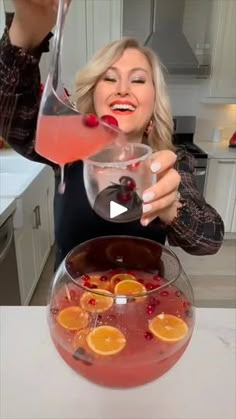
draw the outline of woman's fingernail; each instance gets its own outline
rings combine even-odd
[[[143,213],[144,213],[148,212],[152,210],[152,205],[150,204],[145,204],[147,205],[143,205]]]
[[[145,218],[146,219],[141,219],[141,222],[142,226],[147,226],[149,224],[149,220]]]
[[[157,172],[160,170],[161,166],[159,162],[154,161],[151,165],[151,168],[152,172],[156,173]]]
[[[152,192],[145,192],[143,195],[142,200],[143,198],[143,202],[148,202],[154,199],[154,193]]]

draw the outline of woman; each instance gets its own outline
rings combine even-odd
[[[224,230],[223,222],[215,210],[205,202],[194,182],[192,157],[182,150],[175,151],[171,142],[172,132],[172,121],[168,99],[159,61],[152,51],[139,46],[137,42],[131,39],[114,42],[101,49],[76,78],[74,99],[82,112],[95,112],[99,117],[105,114],[115,116],[121,129],[126,133],[128,140],[137,142],[148,141],[155,151],[150,169],[157,174],[158,182],[143,194],[143,213],[140,221],[118,224],[106,221],[98,217],[91,208],[86,197],[83,181],[83,163],[80,161],[67,166],[65,171],[66,189],[63,195],[57,194],[59,179],[57,170],[54,165],[37,154],[34,149],[34,139],[40,100],[40,77],[38,65],[42,52],[48,51],[49,32],[55,20],[55,0],[15,0],[16,11],[12,22],[8,22],[10,29],[6,30],[1,41],[0,60],[0,133],[16,151],[28,158],[48,164],[55,168],[55,233],[57,248],[57,265],[74,246],[90,238],[105,235],[127,234],[149,238],[164,244],[167,238],[170,245],[179,246],[189,253],[199,255],[213,254],[217,252],[223,240]]]

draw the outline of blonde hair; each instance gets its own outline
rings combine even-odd
[[[127,48],[135,48],[145,55],[152,69],[153,81],[155,89],[155,100],[152,121],[152,126],[148,134],[143,134],[147,136],[147,142],[151,145],[154,150],[161,150],[166,149],[175,150],[172,143],[173,123],[170,107],[169,99],[167,94],[165,80],[161,68],[161,64],[158,58],[152,50],[146,47],[140,45],[138,41],[132,38],[123,38],[122,40],[114,41],[99,50],[83,69],[76,74],[73,99],[80,111],[84,113],[95,113],[93,101],[93,96],[94,88],[101,77],[107,70],[111,66],[121,57]]]

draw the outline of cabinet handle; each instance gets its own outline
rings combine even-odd
[[[40,207],[38,204],[34,209],[34,211],[33,209],[35,219],[35,223],[33,227],[33,229],[37,229],[41,226],[41,222]]]
[[[223,163],[226,164],[224,163],[236,164],[236,158],[235,160],[231,160],[225,159],[227,160],[219,160],[219,163]]]
[[[41,225],[41,217],[40,210],[40,206],[35,207],[37,208],[37,213],[38,223],[38,227],[42,226]]]

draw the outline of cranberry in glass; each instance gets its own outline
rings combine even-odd
[[[169,295],[169,292],[165,290],[164,290],[160,292],[160,295],[166,297]]]
[[[134,191],[136,189],[136,185],[135,181],[131,178],[127,176],[122,176],[119,180],[121,185],[125,186],[126,189],[130,191]]]
[[[147,331],[144,333],[145,340],[146,339],[147,340],[151,340],[153,338],[153,334],[151,332]]]
[[[93,128],[98,126],[99,125],[99,121],[96,115],[92,114],[88,114],[83,117],[83,121],[86,126],[89,127]]]
[[[146,285],[146,289],[149,290],[153,290],[154,289],[154,285],[151,283],[147,283]]]
[[[125,192],[120,192],[117,194],[117,198],[119,202],[123,203],[127,203],[128,202],[132,199],[132,195],[128,192],[127,192],[123,191]]]
[[[118,121],[113,116],[109,115],[105,115],[101,117],[101,121],[102,120],[109,125],[117,126],[118,128]]]

